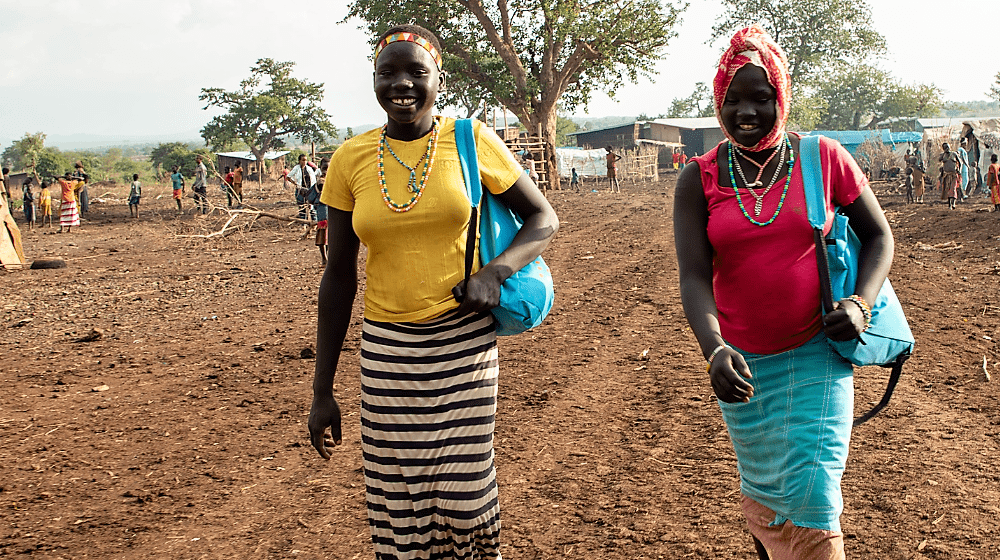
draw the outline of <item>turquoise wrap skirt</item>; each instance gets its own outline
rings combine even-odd
[[[762,355],[737,350],[743,355],[753,375],[754,396],[746,403],[719,403],[738,461],[742,493],[777,513],[772,525],[780,525],[790,519],[795,526],[834,531],[840,531],[839,517],[844,507],[840,483],[848,455],[853,416],[853,366],[833,350],[821,333],[800,347],[780,354]]]

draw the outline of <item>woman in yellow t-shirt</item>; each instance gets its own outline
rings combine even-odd
[[[407,25],[389,29],[376,41],[374,87],[376,98],[388,115],[386,126],[349,139],[332,157],[321,199],[328,207],[329,256],[319,293],[317,360],[309,427],[313,445],[326,460],[341,441],[341,415],[332,388],[357,289],[357,261],[360,242],[368,248],[361,355],[363,459],[372,539],[379,557],[423,557],[431,553],[443,557],[491,558],[499,556],[499,515],[493,445],[498,373],[496,339],[491,309],[498,304],[501,282],[540,255],[559,227],[555,212],[500,139],[478,121],[474,125],[482,184],[523,219],[524,225],[508,249],[465,281],[465,245],[471,211],[454,139],[454,120],[433,116],[434,101],[445,86],[438,39],[428,29]]]

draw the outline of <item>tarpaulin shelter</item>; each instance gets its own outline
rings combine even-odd
[[[804,133],[805,136],[820,135],[834,139],[841,143],[848,152],[855,156],[858,147],[868,139],[875,138],[895,150],[897,145],[902,144],[917,143],[921,142],[922,134],[918,132],[892,132],[886,129],[881,130],[815,131]]]
[[[22,245],[20,232],[7,204],[5,197],[0,196],[0,264],[5,268],[18,268],[26,264]]]

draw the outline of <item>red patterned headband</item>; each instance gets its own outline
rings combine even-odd
[[[758,151],[776,146],[783,137],[790,107],[791,97],[791,83],[786,55],[781,48],[763,28],[756,24],[737,32],[732,38],[730,47],[721,57],[713,85],[714,103],[717,117],[722,124],[720,111],[728,89],[737,71],[748,63],[764,68],[769,82],[776,90],[776,120],[772,130],[754,146],[743,146],[734,141],[730,133],[723,124],[722,130],[730,141],[741,148],[751,151]]]
[[[423,37],[415,33],[409,32],[398,32],[386,36],[377,46],[374,54],[374,58],[376,62],[381,51],[388,45],[392,43],[401,41],[412,42],[425,49],[433,58],[439,70],[441,70],[443,61],[440,53],[436,47],[429,41]]]

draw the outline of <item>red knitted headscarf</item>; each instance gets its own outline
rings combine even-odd
[[[772,148],[779,143],[784,134],[790,106],[790,79],[786,54],[769,34],[758,25],[755,24],[738,32],[732,37],[730,46],[721,57],[713,86],[715,112],[724,133],[735,146],[751,151],[759,151]],[[720,111],[728,89],[736,72],[747,64],[753,64],[762,68],[765,72],[769,82],[777,91],[776,108],[776,117],[774,128],[754,146],[743,146],[736,142],[722,122]]]

